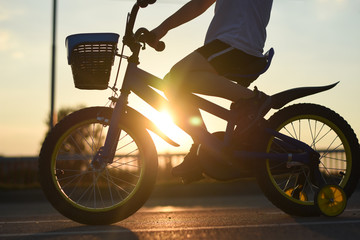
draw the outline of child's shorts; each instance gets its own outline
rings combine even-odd
[[[245,87],[248,87],[252,82],[258,78],[256,74],[262,71],[265,67],[267,63],[265,58],[253,56],[248,54],[225,43],[219,40],[215,40],[195,50],[207,59],[210,64],[214,67],[218,74],[226,77],[236,82]]]

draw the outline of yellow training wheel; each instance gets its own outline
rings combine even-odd
[[[320,189],[315,199],[315,203],[318,207],[321,213],[325,215],[325,216],[334,217],[339,215],[345,210],[347,203],[347,198],[345,193],[342,188],[337,185],[326,185]]]
[[[301,191],[297,188],[295,188],[295,192],[293,187],[291,187],[286,190],[285,189],[285,194],[289,196],[290,197],[292,197],[302,201],[308,201],[308,198],[306,193],[302,191]]]

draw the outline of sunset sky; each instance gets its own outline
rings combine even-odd
[[[325,85],[340,81],[339,85],[333,90],[299,100],[298,102],[313,102],[332,108],[347,120],[359,137],[360,133],[360,79],[359,75],[360,61],[360,0],[274,0],[272,15],[268,28],[268,39],[265,50],[274,47],[275,55],[271,68],[252,85],[269,94],[273,94],[293,87]],[[52,0],[0,0],[0,156],[37,156],[47,128],[46,122],[50,109]],[[74,89],[70,66],[67,66],[65,42],[66,36],[76,33],[93,32],[116,32],[123,36],[127,12],[132,8],[133,0],[58,0],[56,87],[56,108],[84,105],[88,106],[105,105],[111,91],[87,91]],[[172,31],[163,39],[167,47],[164,52],[159,53],[149,48],[141,54],[141,63],[139,67],[160,77],[164,76],[174,63],[201,45],[213,13],[213,6],[199,18]],[[155,4],[140,10],[136,26],[151,29],[180,7],[187,0],[160,0]],[[175,140],[185,147],[177,149],[157,139],[158,151],[185,151],[191,143],[189,137],[180,133],[175,135]],[[210,131],[223,129],[224,123],[205,114]],[[149,109],[132,95],[131,100],[133,106],[146,114],[150,113]],[[225,101],[219,102],[224,105],[229,104]]]

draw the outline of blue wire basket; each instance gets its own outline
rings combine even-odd
[[[95,89],[100,90],[107,89],[110,77],[112,67],[114,63],[114,58],[117,50],[117,46],[119,35],[115,33],[85,33],[83,34],[77,34],[68,36],[66,39],[67,54],[68,64],[71,65],[74,83],[76,88],[81,89]]]

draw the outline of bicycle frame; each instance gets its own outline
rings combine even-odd
[[[151,74],[138,68],[136,63],[129,61],[123,83],[120,96],[116,103],[104,147],[101,155],[110,163],[115,151],[114,146],[121,131],[117,123],[119,122],[122,116],[126,111],[128,99],[130,92],[134,93],[139,97],[158,111],[163,107],[170,108],[170,103],[152,88],[162,90],[162,80]],[[229,145],[233,135],[236,123],[235,116],[233,112],[191,93],[191,103],[201,109],[227,121],[225,137],[223,141],[219,140],[205,129],[201,127],[196,127],[184,122],[176,124],[200,143],[200,145],[220,158],[218,160],[224,164],[231,164],[223,160],[221,157],[224,153],[224,149]],[[297,147],[305,150],[305,153],[295,154],[275,154],[259,152],[236,151],[231,155],[240,161],[242,159],[268,159],[282,161],[294,161],[306,164],[310,164],[310,156],[316,153],[308,145],[270,129],[266,129],[267,133],[280,139],[284,144]]]
[[[98,152],[92,162],[93,166],[100,162],[100,167],[112,162],[116,149],[116,143],[120,135],[121,131],[119,124],[122,117],[126,117],[126,113],[128,106],[128,96],[132,92],[158,111],[165,106],[166,108],[171,109],[168,101],[152,88],[163,90],[162,82],[163,80],[149,73],[138,68],[139,60],[139,53],[142,46],[136,37],[140,38],[146,29],[140,29],[134,34],[132,33],[135,20],[139,7],[135,4],[130,15],[128,17],[126,31],[123,41],[125,45],[129,46],[133,54],[128,59],[128,63],[119,97],[116,102],[104,146]],[[227,121],[227,123],[224,140],[220,140],[205,129],[201,127],[193,126],[185,121],[176,122],[176,124],[204,147],[207,151],[211,151],[212,155],[217,157],[219,162],[226,165],[233,165],[223,157],[226,149],[230,144],[233,136],[237,122],[235,113],[231,111],[204,99],[192,93],[189,100],[196,107]],[[284,135],[271,129],[265,129],[264,133],[274,137],[277,142],[287,147],[297,148],[303,149],[302,153],[271,153],[259,152],[235,151],[230,153],[226,152],[227,156],[240,161],[243,159],[258,160],[270,159],[275,161],[288,162],[288,164],[304,164],[306,165],[319,163],[318,153],[314,151],[311,147],[302,142]],[[295,96],[290,96],[285,94],[287,98],[298,98]],[[280,102],[275,104],[279,107],[284,103]],[[141,43],[145,44],[146,40]],[[322,92],[324,88],[320,88]]]

